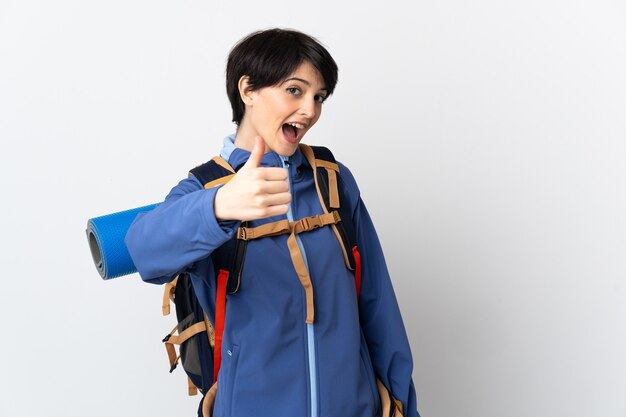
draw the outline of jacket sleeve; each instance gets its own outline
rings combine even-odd
[[[206,190],[195,177],[191,176],[182,181],[170,191],[164,202],[151,211],[139,214],[131,225],[125,237],[125,242],[132,259],[140,275],[144,281],[158,284],[171,281],[176,275],[195,262],[205,258],[234,235],[239,222],[217,222],[213,208],[215,195],[219,187]]]
[[[419,417],[415,389],[412,379],[413,361],[408,339],[379,240],[373,224],[365,205],[359,195],[358,188],[352,176],[345,166],[340,165],[341,176],[347,187],[353,209],[357,243],[361,257],[361,287],[359,305],[361,326],[367,343],[375,372],[396,399],[402,402],[405,417]]]

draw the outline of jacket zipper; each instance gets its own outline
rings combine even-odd
[[[317,380],[316,369],[315,334],[315,330],[314,323],[307,324],[308,366],[309,370],[310,396],[311,405],[310,410],[310,417],[318,417],[317,402]],[[281,156],[281,161],[284,168],[288,170],[289,186],[291,193],[293,188],[292,185],[291,165],[290,158]],[[305,250],[302,242],[299,236],[296,234],[296,240],[303,257],[304,263],[309,272],[308,262]],[[292,203],[290,203],[288,208],[287,217],[290,222],[294,221],[292,206],[294,200],[292,197]]]

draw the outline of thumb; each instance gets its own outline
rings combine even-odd
[[[255,168],[260,166],[261,162],[265,149],[265,142],[260,136],[256,136],[254,140],[255,140],[254,146],[252,150],[249,158],[244,166],[250,168]]]

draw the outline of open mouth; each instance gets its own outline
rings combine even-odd
[[[300,125],[300,127],[298,123],[286,123],[282,125],[282,129],[284,136],[288,142],[293,143],[297,143],[301,137],[301,133],[304,129],[304,126]]]

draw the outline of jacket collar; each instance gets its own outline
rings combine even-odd
[[[246,150],[236,147],[234,143],[235,137],[234,133],[224,138],[223,147],[219,155],[224,159],[237,171],[241,168],[249,158],[250,152]],[[286,161],[297,168],[304,164],[307,166],[309,165],[299,148],[291,157],[285,157],[280,155],[273,151],[264,154],[261,161],[261,167],[284,167],[283,161]]]

